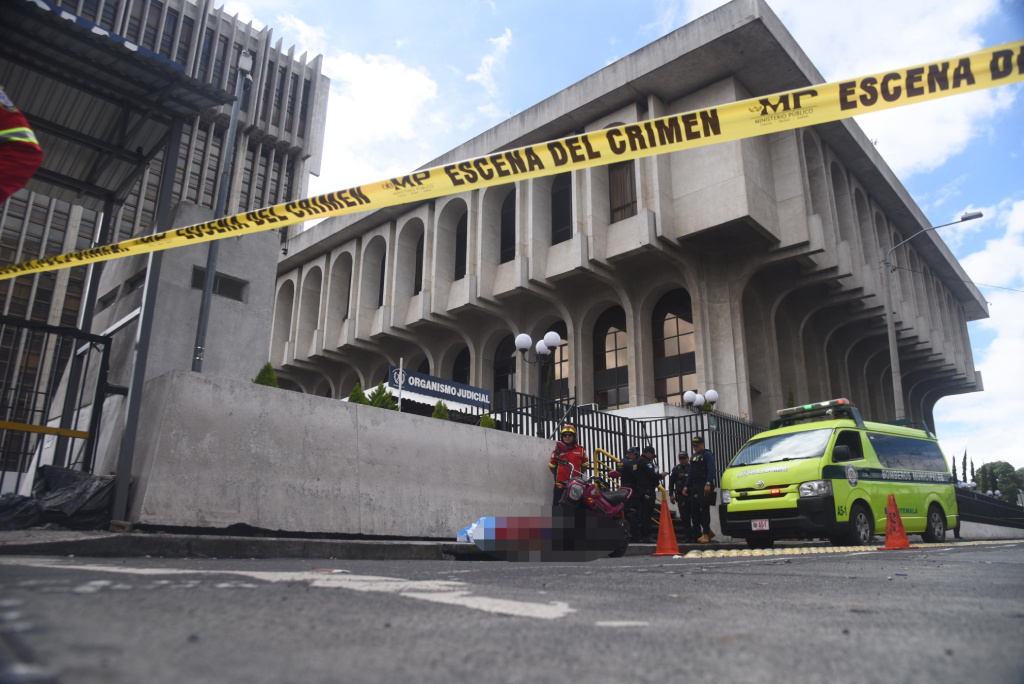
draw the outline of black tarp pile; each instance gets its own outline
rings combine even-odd
[[[38,472],[32,498],[8,493],[0,496],[0,530],[12,530],[25,529],[49,523],[76,530],[93,530],[109,528],[114,484],[114,477],[96,476],[74,470],[43,465]]]

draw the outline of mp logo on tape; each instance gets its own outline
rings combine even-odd
[[[86,250],[8,266],[0,270],[0,280],[43,271],[48,271],[282,227],[311,219],[350,214],[589,167],[687,149],[835,121],[858,115],[973,91],[1024,81],[1024,40],[948,59],[845,81],[817,85],[640,122],[497,153],[323,195],[277,205],[204,223]]]

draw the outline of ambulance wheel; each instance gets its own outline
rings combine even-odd
[[[928,543],[938,543],[944,541],[946,529],[946,520],[940,507],[932,503],[929,509],[926,527],[922,535],[924,541]]]
[[[871,545],[874,534],[874,523],[869,509],[861,503],[856,503],[851,509],[849,520],[849,525],[846,537],[842,545],[855,546],[866,546]],[[831,539],[834,545],[836,539]]]

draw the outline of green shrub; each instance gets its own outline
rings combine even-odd
[[[357,381],[349,396],[349,402],[358,404],[369,405],[369,402],[359,383]]]
[[[446,405],[440,400],[438,400],[431,417],[446,420],[450,420],[449,413]]]
[[[483,414],[481,418],[479,424],[481,427],[494,429],[496,428],[496,424],[493,418],[487,414]]]
[[[260,370],[257,375],[252,381],[254,384],[277,388],[280,388],[276,376],[276,375],[270,362],[267,362]]]
[[[388,410],[398,410],[397,404],[390,392],[385,387],[382,381],[370,394],[366,397],[369,405],[380,408],[384,408]]]

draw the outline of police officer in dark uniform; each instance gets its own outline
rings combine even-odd
[[[690,503],[693,534],[702,533],[698,540],[701,544],[709,542],[715,535],[710,526],[710,506],[715,502],[715,455],[704,447],[704,439],[698,435],[691,439],[692,453],[683,491],[683,496],[691,496]]]
[[[653,535],[653,520],[657,486],[666,474],[659,471],[654,461],[656,453],[653,447],[648,445],[644,448],[643,453],[636,466],[636,479],[640,495],[640,526],[638,538],[641,542],[652,542],[656,541]]]
[[[626,506],[626,518],[629,525],[631,540],[639,539],[640,511],[640,495],[636,478],[636,468],[640,454],[640,447],[630,447],[626,453],[626,459],[619,465],[618,470],[620,474],[620,486],[632,489],[633,493],[627,501]]]
[[[683,543],[692,543],[697,540],[692,530],[689,498],[682,494],[689,465],[689,457],[685,450],[681,450],[679,454],[679,464],[672,469],[669,480],[670,501],[677,505],[683,530]]]

